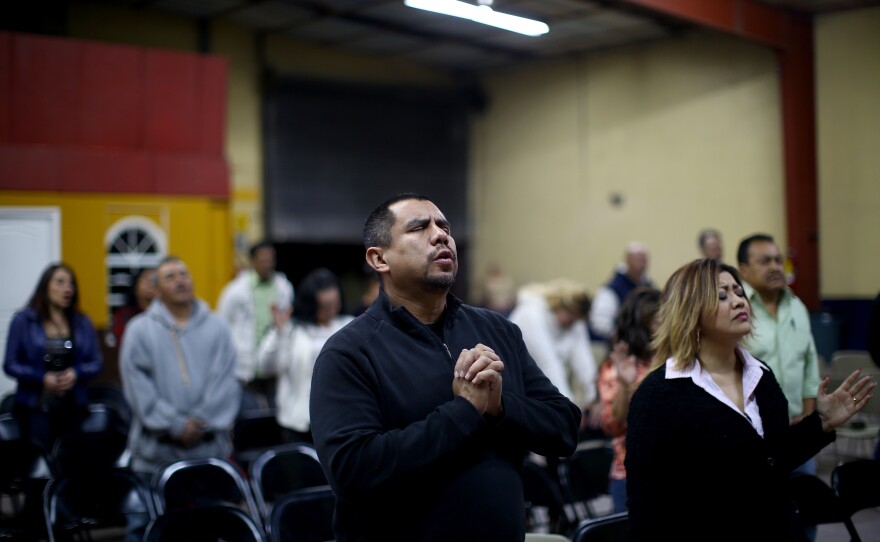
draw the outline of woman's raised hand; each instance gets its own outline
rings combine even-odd
[[[831,393],[827,393],[827,388],[829,381],[828,375],[820,382],[817,400],[817,410],[821,420],[823,430],[830,431],[846,422],[855,414],[862,410],[873,396],[872,392],[877,384],[870,375],[862,376],[859,368],[848,376],[840,386]]]

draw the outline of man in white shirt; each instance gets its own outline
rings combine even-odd
[[[244,270],[222,290],[217,306],[217,314],[229,324],[237,354],[236,376],[245,388],[242,401],[242,409],[266,408],[274,405],[275,389],[275,376],[271,374],[261,374],[257,361],[257,354],[260,342],[273,326],[272,307],[285,310],[292,306],[294,290],[284,274],[275,271],[276,253],[272,243],[265,241],[255,245],[250,249],[251,269]]]

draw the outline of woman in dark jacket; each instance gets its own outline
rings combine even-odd
[[[47,453],[59,436],[76,427],[85,413],[87,398],[86,383],[101,372],[102,360],[95,331],[88,317],[78,311],[78,294],[75,274],[66,264],[58,263],[49,266],[43,273],[27,306],[14,315],[10,324],[4,361],[4,371],[18,382],[14,397],[13,414],[19,422],[22,435],[30,440],[40,452]]]
[[[855,371],[834,392],[827,392],[828,377],[819,384],[816,411],[794,425],[789,424],[786,399],[771,370],[741,347],[739,342],[751,332],[751,309],[736,269],[709,259],[694,261],[675,272],[666,284],[659,315],[659,326],[652,345],[655,353],[652,371],[643,379],[632,399],[628,420],[626,467],[630,519],[634,540],[786,541],[804,539],[789,519],[790,510],[785,488],[790,471],[834,439],[834,429],[866,406],[877,384]]]

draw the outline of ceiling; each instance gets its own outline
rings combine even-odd
[[[550,32],[544,36],[528,37],[465,20],[407,7],[399,0],[124,0],[135,8],[162,11],[204,20],[223,20],[249,27],[259,32],[285,36],[330,47],[365,54],[393,57],[448,70],[476,72],[527,60],[547,58],[625,46],[669,37],[689,28],[686,23],[660,17],[617,0],[494,0],[493,8],[498,11],[540,20],[550,25]],[[880,0],[764,0],[775,7],[815,14],[880,4]]]

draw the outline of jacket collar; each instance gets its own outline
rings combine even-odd
[[[413,315],[403,306],[393,308],[389,299],[383,288],[380,287],[379,295],[367,311],[369,315],[380,320],[386,320],[403,329],[408,330],[421,329],[427,327]],[[446,325],[448,326],[462,304],[462,301],[450,293],[447,293],[446,300]]]

